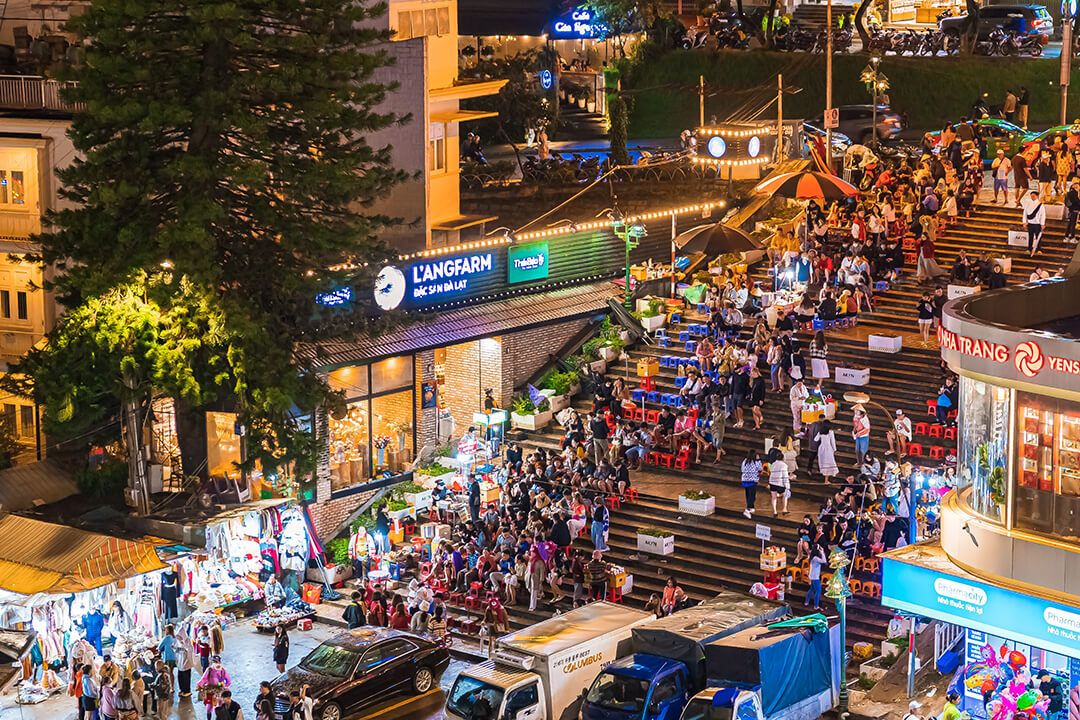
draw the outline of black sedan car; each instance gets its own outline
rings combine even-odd
[[[277,678],[272,684],[277,719],[283,718],[289,706],[291,693],[308,684],[308,696],[314,699],[315,717],[324,720],[338,720],[357,710],[380,702],[399,692],[425,693],[435,686],[451,660],[446,649],[424,638],[400,631],[375,627],[363,627],[340,633],[325,641],[305,657],[299,664]]]

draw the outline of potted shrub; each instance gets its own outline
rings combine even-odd
[[[432,491],[417,483],[407,481],[398,486],[400,490],[402,497],[408,504],[418,509],[431,507]]]
[[[667,318],[665,304],[663,300],[654,298],[649,301],[647,306],[640,314],[640,320],[644,328],[650,332],[654,332],[658,329],[664,326]]]
[[[670,555],[674,553],[674,534],[670,531],[655,527],[638,527],[637,532],[637,549],[642,552],[661,555]]]
[[[577,374],[573,372],[562,373],[552,368],[541,379],[539,385],[541,392],[548,396],[551,411],[555,413],[569,406],[572,397],[575,393],[573,383],[577,381]]]
[[[680,512],[694,515],[707,516],[714,514],[715,510],[715,497],[704,491],[700,490],[688,490],[679,495],[678,500],[678,507]]]
[[[437,460],[430,465],[419,468],[415,471],[414,475],[418,483],[426,488],[433,488],[438,477],[455,473],[455,468],[438,462],[439,458],[435,458]]]
[[[487,61],[489,61],[493,58],[494,54],[494,48],[490,45],[484,45],[480,51],[481,58]]]
[[[552,420],[552,413],[546,400],[541,403],[541,407],[537,408],[529,397],[518,397],[513,403],[511,410],[511,421],[513,426],[531,430],[537,430],[547,425]]]
[[[387,504],[387,513],[390,520],[402,522],[407,518],[416,516],[416,508],[403,499],[391,498]]]
[[[593,372],[603,374],[607,368],[607,361],[600,355],[600,348],[604,346],[604,341],[600,338],[593,338],[586,342],[582,347],[581,354],[585,362]]]

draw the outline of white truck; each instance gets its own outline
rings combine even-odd
[[[445,715],[450,720],[576,720],[581,700],[595,678],[606,665],[631,652],[631,628],[655,620],[653,614],[606,602],[596,602],[541,622],[498,639],[493,660],[468,668],[460,673],[447,697]]]

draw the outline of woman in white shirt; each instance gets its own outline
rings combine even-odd
[[[782,498],[782,514],[788,514],[788,497],[790,490],[790,476],[789,467],[778,450],[773,455],[781,455],[770,463],[769,485],[774,518],[778,515],[777,510],[777,497]]]

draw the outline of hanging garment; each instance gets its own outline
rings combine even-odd
[[[85,638],[95,649],[98,654],[102,654],[102,631],[104,627],[104,618],[99,609],[95,609],[83,617],[83,625],[85,629]]]
[[[179,618],[178,605],[178,600],[180,595],[179,576],[174,570],[170,569],[161,574],[161,581],[160,594],[163,611],[163,617],[167,620]]]

